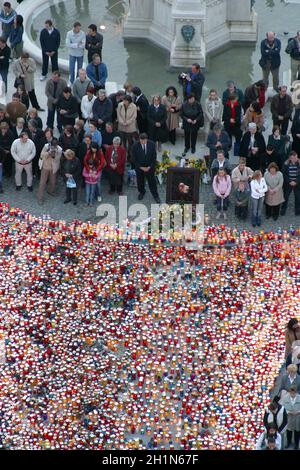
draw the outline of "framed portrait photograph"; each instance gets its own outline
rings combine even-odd
[[[199,169],[189,168],[172,167],[167,170],[166,204],[186,203],[195,204],[199,204],[199,193],[200,177],[200,173]]]

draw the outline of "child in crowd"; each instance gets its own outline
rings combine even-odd
[[[219,219],[222,213],[226,221],[227,215],[226,213],[228,208],[229,202],[229,197],[231,189],[231,179],[230,177],[223,168],[219,168],[217,175],[213,178],[213,189],[217,199],[217,213],[216,218]]]
[[[268,190],[268,188],[260,170],[256,170],[253,175],[251,183],[251,195],[252,217],[252,227],[261,226],[261,217],[265,196]]]
[[[246,188],[246,184],[244,181],[240,181],[238,185],[238,187],[235,191],[234,195],[235,199],[235,213],[236,217],[240,220],[246,220],[248,213],[248,207],[250,195],[250,191]]]
[[[87,166],[84,166],[83,172],[83,176],[85,181],[85,191],[86,203],[86,207],[91,206],[93,205],[95,198],[96,189],[101,170],[97,169],[95,165],[93,160],[89,160]]]

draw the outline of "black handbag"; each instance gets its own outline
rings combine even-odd
[[[17,88],[21,85],[25,88],[25,84],[24,79],[23,77],[16,77],[14,84],[14,87]],[[20,64],[23,74],[24,74],[24,71],[22,65]]]
[[[20,85],[24,86],[24,79],[22,77],[18,77],[15,79],[14,86],[17,89]]]

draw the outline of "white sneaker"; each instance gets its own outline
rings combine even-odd
[[[227,215],[224,211],[223,216],[224,216],[224,220],[227,220]]]
[[[217,212],[216,219],[219,219],[221,215],[221,213],[219,212]]]
[[[99,203],[100,202],[102,201],[102,197],[100,196],[99,195],[97,199]]]
[[[45,76],[43,75],[40,76],[40,81],[42,81],[46,80],[47,76],[46,74]]]

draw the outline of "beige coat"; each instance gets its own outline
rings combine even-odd
[[[16,78],[21,76],[19,75],[25,75],[24,80],[25,89],[28,93],[28,91],[32,91],[34,88],[34,74],[36,71],[36,62],[31,58],[27,59],[26,64],[25,62],[23,63],[21,58],[13,62],[12,67],[13,72],[16,77]]]
[[[250,108],[248,108],[245,113],[243,121],[243,128],[247,130],[249,123],[254,122],[257,126],[258,130],[260,130],[264,127],[265,117],[263,110],[260,114],[257,114],[250,112]]]
[[[283,185],[283,176],[281,172],[279,170],[275,175],[271,175],[267,170],[264,176],[268,188],[268,192],[266,194],[265,199],[265,203],[270,206],[277,206],[283,203],[284,202]],[[272,189],[276,191],[275,193],[271,194],[269,190]]]
[[[126,111],[126,109],[123,102],[122,102],[118,104],[117,112],[118,126],[118,130],[121,132],[128,133],[132,133],[136,132],[137,107],[134,103],[130,103],[127,109]]]
[[[245,167],[245,168],[242,174],[238,165],[232,172],[231,176],[234,189],[237,189],[240,182],[245,182],[247,187],[249,187],[249,181],[252,177],[254,172],[253,171],[250,167]]]
[[[173,98],[169,100],[167,96],[163,96],[162,100],[162,104],[166,106],[167,112],[167,126],[170,131],[179,128],[180,116],[180,111],[182,107],[182,101],[180,97],[171,97]],[[170,109],[174,106],[177,111],[178,112],[170,112]]]
[[[48,150],[49,144],[45,144],[41,152],[39,163],[39,167],[41,171],[44,167],[45,170],[51,170],[52,168],[53,174],[57,173],[60,167],[60,162],[62,154],[62,148],[58,145],[56,150],[55,157],[54,159],[50,154],[49,156]]]

